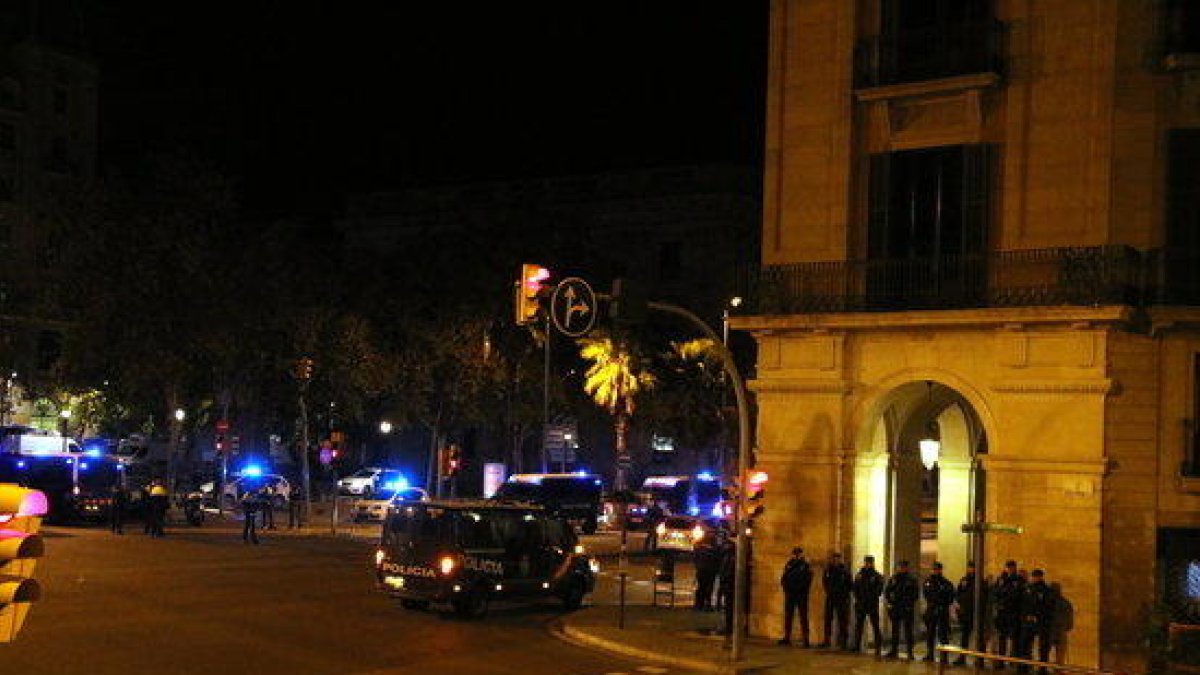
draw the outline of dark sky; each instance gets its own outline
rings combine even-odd
[[[761,152],[767,0],[490,2],[298,0],[85,0],[90,37],[101,66],[104,158],[113,163],[129,161],[145,148],[178,146],[213,157],[241,180],[246,205],[253,210],[329,210],[348,191],[504,177],[538,176],[691,162],[730,161],[757,167]]]

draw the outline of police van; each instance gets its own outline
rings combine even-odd
[[[549,597],[558,597],[568,610],[578,608],[595,587],[595,563],[586,555],[569,523],[536,505],[463,500],[436,500],[425,502],[400,502],[389,509],[375,556],[377,584],[408,609],[424,609],[433,603],[450,605],[458,614],[476,619],[486,615],[491,600]]]

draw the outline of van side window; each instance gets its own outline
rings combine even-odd
[[[545,521],[546,541],[546,545],[566,550],[574,547],[575,542],[573,530],[568,526],[566,522],[558,519],[548,519]]]
[[[460,542],[463,547],[469,549],[488,549],[500,547],[494,530],[496,523],[493,514],[465,511],[460,514],[459,530],[460,534]]]

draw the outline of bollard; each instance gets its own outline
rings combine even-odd
[[[628,574],[624,571],[619,573],[620,580],[619,601],[619,629],[625,629],[625,624],[626,589],[626,583]]]

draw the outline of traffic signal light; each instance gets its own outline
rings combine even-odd
[[[456,445],[451,445],[448,452],[449,456],[448,461],[448,476],[454,476],[460,471],[462,464],[462,460],[460,448]]]
[[[645,286],[629,279],[619,278],[613,280],[609,310],[609,316],[614,322],[627,325],[639,325],[645,323],[648,310],[648,301],[647,290]]]
[[[312,379],[314,362],[310,357],[302,357],[296,361],[295,368],[295,375],[296,379],[302,382],[306,382]]]
[[[215,444],[214,442],[215,450],[216,454],[220,455],[224,454],[225,450],[225,438],[224,434],[217,434],[215,438]]]
[[[514,306],[515,310],[515,323],[520,326],[528,325],[536,321],[540,305],[539,301],[545,291],[544,282],[550,278],[550,272],[539,264],[522,264],[520,275],[515,284]]]
[[[33,577],[36,561],[44,555],[44,544],[39,533],[42,517],[48,512],[48,502],[43,492],[6,484],[0,486],[0,642],[10,642],[15,639],[23,625],[31,604],[40,598],[40,587]]]
[[[764,499],[765,495],[765,486],[768,480],[768,474],[763,471],[756,471],[752,470],[748,474],[745,481],[744,508],[747,525],[752,527],[755,519],[765,511]]]

